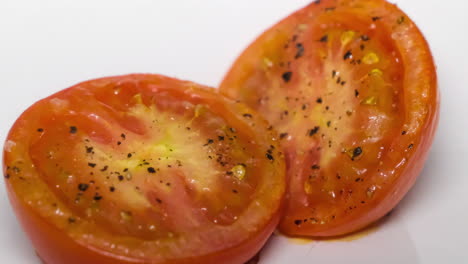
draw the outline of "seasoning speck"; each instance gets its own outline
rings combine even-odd
[[[353,57],[351,50],[349,50],[344,54],[343,59],[345,60],[349,59]]]
[[[96,165],[96,163],[88,163],[88,166],[92,168],[94,168]]]
[[[292,77],[292,75],[293,73],[289,71],[290,72],[286,72],[282,74],[282,77],[283,79],[286,83],[290,81]]]
[[[269,153],[266,153],[267,160],[268,158],[270,161],[274,161],[274,157]]]
[[[89,187],[89,185],[84,183],[80,183],[78,186],[78,189],[83,192],[87,190]]]
[[[325,35],[321,37],[319,41],[324,43],[328,42],[328,35]]]
[[[157,171],[152,167],[150,167],[146,170],[150,173],[154,173]]]
[[[362,154],[362,148],[360,147],[358,147],[354,149],[352,155],[352,160],[353,160],[358,157]]]
[[[295,59],[298,59],[303,56],[305,51],[304,47],[302,43],[298,43],[296,44],[297,52],[295,56]]]
[[[73,134],[77,133],[77,127],[75,126],[70,126],[70,133]]]
[[[315,127],[309,130],[308,133],[309,136],[313,136],[313,135],[317,134],[320,129],[320,128],[319,126],[315,126]]]

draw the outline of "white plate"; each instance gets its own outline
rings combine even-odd
[[[117,0],[2,0],[0,6],[0,140],[3,141],[9,128],[22,111],[37,100],[76,83],[91,78],[135,72],[154,72],[216,86],[235,58],[257,35],[280,19],[310,2],[305,0],[175,0],[168,1],[134,0],[125,1]],[[415,187],[387,220],[368,235],[353,241],[310,242],[292,241],[276,235],[262,253],[260,263],[274,264],[293,263],[299,264],[312,263],[412,263],[468,263],[468,142],[466,134],[468,130],[468,27],[468,2],[460,0],[393,0],[415,20],[425,34],[431,46],[437,63],[442,102],[440,127],[426,167]],[[40,263],[17,223],[8,202],[2,180],[0,190],[0,263],[17,264],[31,264]]]

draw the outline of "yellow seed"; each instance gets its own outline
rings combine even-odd
[[[125,211],[121,211],[120,214],[121,219],[126,222],[130,222],[132,220],[132,216],[131,212]]]
[[[307,30],[308,26],[307,24],[299,24],[298,26],[298,30],[303,31]]]
[[[309,181],[307,181],[304,185],[304,190],[306,194],[311,194],[313,190],[313,188]]]
[[[141,104],[143,103],[142,96],[141,94],[137,94],[133,96],[133,100],[134,100],[136,104]]]
[[[372,198],[374,195],[376,188],[377,187],[373,186],[369,188],[368,188],[367,192],[367,196],[368,198]]]
[[[235,166],[231,169],[231,171],[233,174],[233,176],[240,180],[242,180],[244,179],[246,174],[246,170],[245,165],[240,164]]]
[[[365,64],[369,64],[367,65],[378,63],[379,61],[379,57],[373,52],[369,52],[371,53],[367,53],[362,59],[362,62]]]
[[[274,64],[269,58],[265,57],[263,59],[264,66],[268,68],[274,67],[273,66]]]
[[[361,104],[366,105],[377,105],[377,100],[375,96],[370,96],[366,98],[361,102]]]
[[[369,75],[374,76],[382,76],[383,74],[383,73],[380,69],[374,68],[376,69],[372,69],[369,73]]]
[[[195,118],[197,118],[202,115],[202,114],[206,112],[206,108],[202,105],[196,105],[194,113]]]
[[[341,42],[343,46],[344,46],[350,43],[353,39],[355,35],[355,32],[353,31],[345,31],[341,36]]]

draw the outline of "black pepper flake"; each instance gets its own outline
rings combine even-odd
[[[331,107],[327,106],[324,108],[328,111],[330,108]]]
[[[43,128],[39,128],[38,127],[37,132],[43,132],[45,130]]]
[[[85,147],[86,149],[86,153],[92,153],[93,151],[93,147]]]
[[[108,167],[107,165],[103,167],[100,171],[104,172],[105,171],[109,168]]]
[[[298,59],[303,56],[305,51],[304,47],[302,43],[298,43],[296,44],[297,52],[295,56],[295,59]]]
[[[352,54],[351,50],[349,50],[344,54],[343,59],[346,60],[352,58],[353,55]]]
[[[328,42],[328,35],[326,35],[322,36],[319,40],[320,42],[324,43]]]
[[[69,217],[68,220],[69,223],[71,224],[76,222],[76,219],[73,217]]]
[[[99,193],[96,193],[93,198],[95,201],[98,201],[102,199],[103,198],[100,194],[99,196]]]
[[[354,92],[355,92],[355,97],[358,97],[359,96],[359,92],[356,88]]]
[[[300,219],[294,221],[295,225],[299,225],[298,226],[302,224],[303,222],[303,220],[298,220]]]
[[[96,163],[88,163],[88,166],[92,168],[94,168],[96,165]]]
[[[236,194],[239,192],[235,189],[233,189],[232,192]]]
[[[89,185],[85,183],[81,183],[78,185],[78,189],[83,192],[85,192],[89,187]]]
[[[218,136],[218,140],[220,141],[224,141],[225,137],[224,139],[224,136]]]
[[[407,133],[407,131],[402,131],[401,135],[406,135]]]
[[[323,101],[321,97],[320,97],[315,101],[319,104],[323,103]]]
[[[320,128],[319,126],[315,126],[315,127],[309,130],[308,133],[309,136],[313,136],[313,135],[317,134],[320,129]]]
[[[353,150],[352,160],[353,160],[358,157],[362,154],[362,148],[360,147],[358,147]]]
[[[132,156],[131,152],[130,154],[129,152],[127,155],[127,158],[131,158]]]
[[[124,141],[126,139],[126,135],[123,133],[122,132],[121,137]]]
[[[156,173],[156,170],[152,167],[148,167],[147,170],[149,173]]]
[[[252,118],[252,115],[248,113],[246,113],[242,115],[244,116],[242,117],[248,118]]]
[[[286,83],[290,81],[292,77],[292,75],[293,73],[289,71],[290,72],[286,72],[282,74],[282,78]]]
[[[402,16],[398,18],[397,21],[398,24],[402,24],[405,20],[405,18],[406,17]]]
[[[373,22],[374,20],[374,22],[381,19],[381,17],[377,16],[375,16],[371,18]]]
[[[320,168],[320,166],[316,164],[315,164],[311,166],[311,169],[314,170],[319,170]]]
[[[273,158],[272,154],[268,153],[266,153],[267,160],[268,158],[270,161],[274,161],[274,156]]]
[[[288,133],[281,133],[280,135],[280,139],[283,139],[287,137],[288,135]]]
[[[124,176],[120,175],[118,175],[118,179],[119,181],[123,181],[124,180]]]
[[[114,192],[115,191],[115,187],[111,186],[109,189],[110,192]]]
[[[77,133],[77,127],[75,126],[70,126],[70,133],[73,134]]]
[[[207,143],[202,146],[208,146],[209,144],[213,144],[214,142],[214,140],[212,139],[208,139]]]
[[[355,182],[359,182],[363,180],[361,178],[357,178],[356,177]]]
[[[123,143],[121,141],[117,141],[117,145],[121,145]]]
[[[414,146],[414,144],[410,144],[408,147],[408,149],[412,149]]]
[[[331,121],[327,121],[327,127],[330,127],[331,125]]]
[[[162,203],[162,200],[158,198],[156,198],[156,202],[160,204]]]

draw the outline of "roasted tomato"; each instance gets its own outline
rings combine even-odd
[[[288,235],[311,236],[336,236],[355,231],[368,225],[388,213],[403,197],[414,183],[424,164],[433,138],[438,119],[439,101],[434,63],[427,43],[415,24],[400,10],[394,5],[381,0],[323,0],[314,2],[285,19],[261,35],[237,60],[221,85],[220,91],[228,96],[244,102],[264,115],[280,133],[281,144],[287,158],[287,172],[290,179],[286,212],[280,223],[280,230]]]
[[[129,75],[94,80],[82,83],[39,101],[22,114],[9,133],[4,149],[4,172],[10,199],[21,223],[41,258],[48,264],[166,263],[243,263],[255,255],[276,227],[285,190],[285,163],[273,131],[266,121],[242,104],[229,100],[199,85],[156,75]]]

